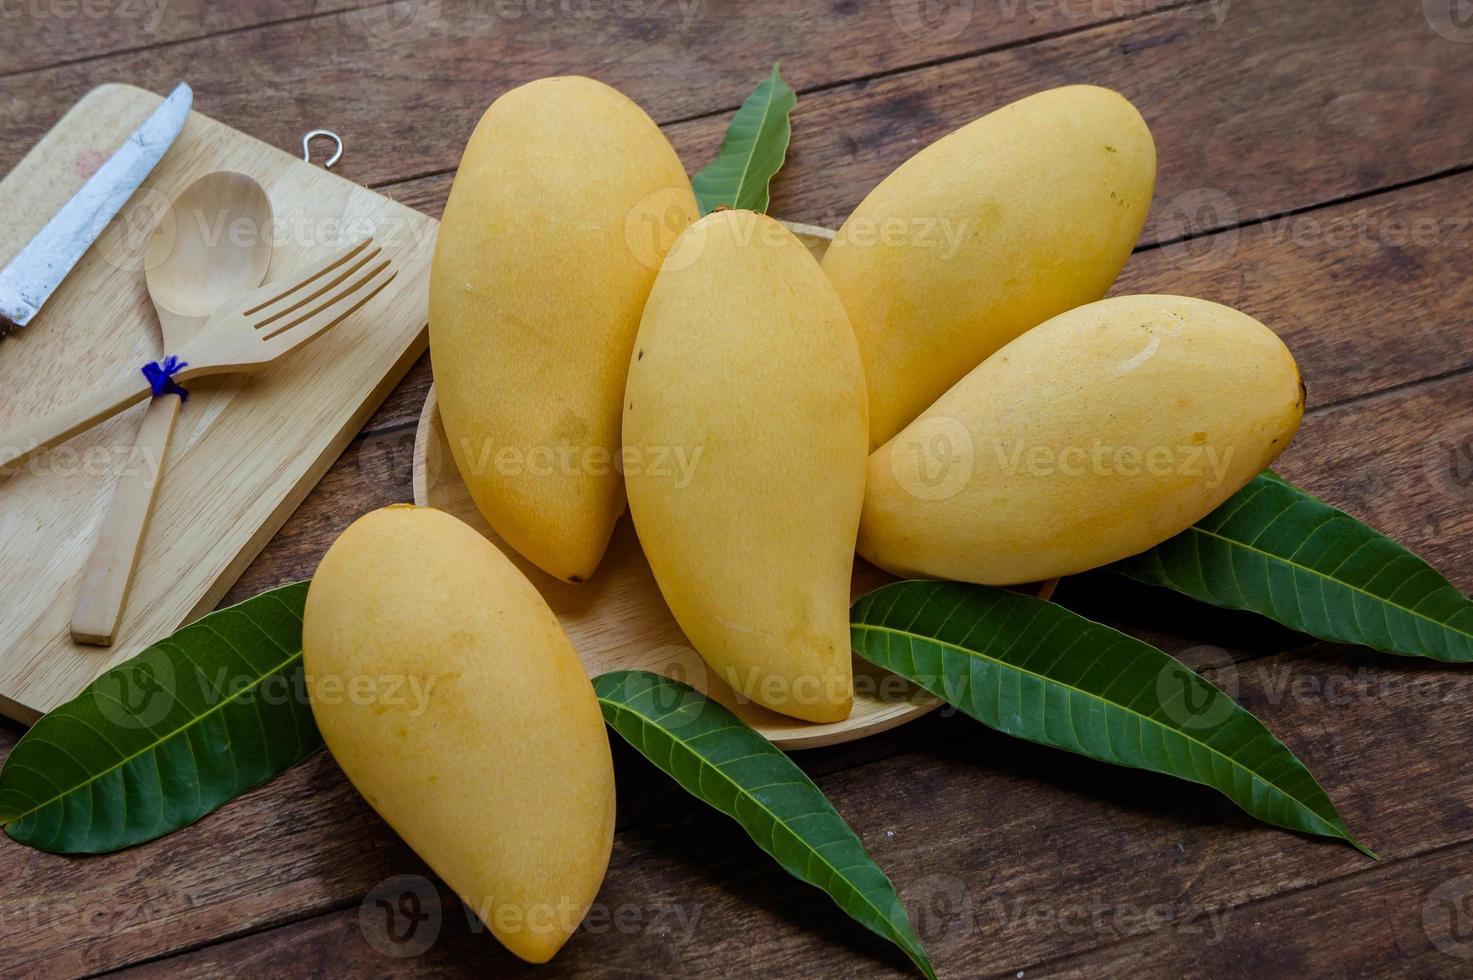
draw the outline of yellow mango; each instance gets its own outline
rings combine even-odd
[[[1138,295],[1112,298],[1069,311],[1027,332],[984,361],[872,457],[858,548],[863,557],[895,574],[1009,585],[1073,574],[1145,551],[1196,523],[1267,467],[1290,442],[1305,408],[1303,386],[1293,357],[1277,335],[1248,315],[1208,301],[1174,296]]]
[[[859,339],[869,390],[871,450],[888,440],[981,361],[1026,330],[1062,312],[1103,297],[1131,253],[1147,215],[1155,181],[1155,151],[1150,132],[1136,109],[1118,93],[1091,86],[1072,86],[1039,93],[984,116],[916,153],[874,188],[842,226],[822,265],[844,302]]]
[[[552,957],[583,918],[603,880],[611,851],[615,811],[614,775],[604,722],[589,679],[563,630],[538,592],[499,550],[474,530],[439,510],[398,505],[370,513],[349,526],[323,557],[308,592],[303,623],[303,657],[314,717],[334,758],[363,797],[516,956],[538,964]]]
[[[620,403],[631,346],[649,290],[670,242],[697,216],[693,193],[677,155],[657,126],[636,104],[602,82],[559,76],[529,83],[500,96],[483,115],[465,150],[439,226],[429,291],[430,341],[439,408],[453,457],[480,512],[507,542],[548,573],[570,582],[584,581],[595,571],[625,502],[622,479],[614,465],[619,447]]]
[[[854,545],[863,493],[867,424],[863,375],[855,340],[842,305],[807,249],[778,222],[753,212],[732,210],[710,214],[686,230],[669,253],[646,306],[629,369],[623,420],[625,467],[631,515],[660,589],[681,627],[715,673],[748,699],[800,719],[827,723],[846,718],[853,703],[848,608]]]

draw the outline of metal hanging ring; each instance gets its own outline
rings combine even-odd
[[[311,163],[311,141],[316,138],[325,138],[331,140],[335,145],[334,151],[324,163],[324,168],[331,168],[342,156],[344,149],[344,143],[341,137],[329,130],[323,129],[315,129],[305,134],[302,140],[302,152],[303,158],[306,162]]]

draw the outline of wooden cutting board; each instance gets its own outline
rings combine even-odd
[[[141,405],[38,458],[0,484],[0,712],[27,723],[76,694],[98,674],[212,608],[320,478],[426,346],[427,272],[437,226],[434,220],[195,112],[158,167],[29,326],[0,341],[0,431],[40,416],[162,355],[162,337],[144,286],[142,254],[156,216],[186,185],[207,172],[228,168],[255,177],[271,197],[275,221],[269,282],[362,235],[373,234],[400,270],[396,279],[368,305],[318,341],[256,376],[213,378],[195,385],[178,421],[169,462],[116,644],[106,649],[76,645],[68,634],[81,574],[143,412]],[[162,99],[131,86],[107,85],[87,93],[0,184],[0,265],[12,258]]]

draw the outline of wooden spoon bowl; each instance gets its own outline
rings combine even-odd
[[[818,725],[782,716],[745,699],[709,671],[672,616],[658,588],[629,519],[621,518],[598,570],[587,583],[574,585],[552,578],[516,552],[492,530],[477,509],[455,465],[438,412],[436,395],[432,386],[419,419],[413,457],[413,491],[416,504],[436,507],[471,525],[499,547],[538,588],[569,635],[590,676],[623,669],[649,670],[679,679],[713,697],[778,746],[789,750],[838,744],[887,730],[930,712],[942,702],[896,676],[854,656],[854,709],[845,721]],[[890,576],[856,557],[851,593],[855,598],[894,579]],[[819,258],[834,234],[828,230],[788,224]],[[1053,591],[1053,581],[1028,589],[1046,599]]]

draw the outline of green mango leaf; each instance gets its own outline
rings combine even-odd
[[[1339,838],[1375,857],[1352,838],[1329,798],[1302,763],[1256,719],[1220,690],[1159,649],[1041,599],[1001,589],[947,582],[911,581],[887,585],[858,599],[851,611],[853,647],[863,658],[914,682],[980,722],[1002,732],[1111,763],[1156,771],[1217,789],[1257,819],[1293,830]]]
[[[1419,557],[1359,521],[1269,473],[1262,474],[1191,529],[1144,553],[1109,567],[1138,581],[1167,587],[1213,605],[1253,611],[1299,631],[1326,640],[1365,646],[1383,652],[1460,663],[1473,662],[1473,603]]]
[[[631,745],[694,796],[737,821],[750,837],[791,875],[826,892],[845,913],[870,930],[900,947],[928,978],[936,975],[889,879],[871,860],[862,843],[807,775],[783,753],[721,705],[678,681],[645,671],[616,671],[596,677],[594,685],[606,722]]]
[[[716,158],[691,179],[700,212],[704,216],[721,206],[765,212],[769,205],[769,182],[783,165],[791,134],[789,115],[796,103],[796,94],[782,81],[778,65],[774,64],[771,75],[757,86],[737,112],[726,133]]]
[[[0,771],[0,823],[12,839],[45,851],[64,854],[108,852],[151,840],[190,824],[236,796],[296,764],[323,744],[313,719],[301,668],[301,628],[307,581],[265,592],[230,608],[211,613],[98,677],[80,695],[43,716],[17,743]]]

